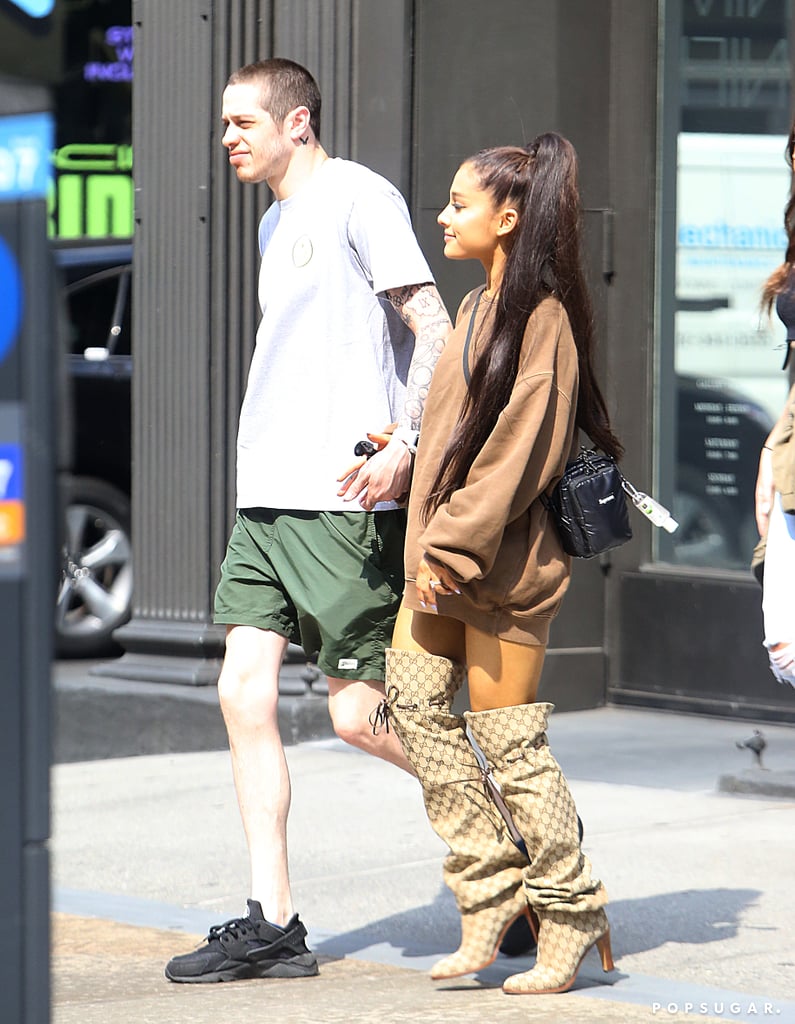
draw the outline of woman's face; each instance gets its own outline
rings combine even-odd
[[[471,166],[465,162],[459,169],[452,182],[449,203],[436,218],[444,230],[444,255],[451,259],[479,259],[486,263],[490,262],[498,245],[502,219],[490,194],[483,189]]]

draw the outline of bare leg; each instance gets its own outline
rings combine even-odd
[[[374,733],[369,718],[385,694],[384,684],[378,681],[354,681],[329,677],[329,711],[336,734],[346,742],[397,766],[410,774],[415,775],[414,770],[405,755],[395,732],[382,726]]]
[[[467,666],[470,706],[473,711],[477,711],[535,702],[545,655],[545,647],[525,645],[509,642],[447,617],[431,613],[416,612],[401,606],[397,618],[392,645],[402,650],[423,652],[447,658]]]
[[[466,638],[470,707],[474,712],[533,703],[536,698],[545,656],[545,647],[519,644],[503,640],[466,626]]]
[[[459,621],[432,613],[416,612],[401,605],[397,617],[393,636],[392,647],[402,650],[422,652],[446,658],[459,663],[466,663],[465,626]]]
[[[218,685],[220,703],[228,732],[235,785],[249,852],[251,877],[251,897],[261,903],[265,917],[274,924],[284,925],[294,913],[288,871],[286,828],[291,796],[290,779],[278,726],[278,673],[288,640],[275,633],[248,626],[233,626],[227,630],[226,653]]]

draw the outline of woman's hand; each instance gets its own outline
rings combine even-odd
[[[775,489],[773,481],[772,460],[772,450],[766,446],[761,450],[758,473],[755,490],[755,514],[757,527],[760,537],[766,536],[768,527],[770,513],[773,505]]]
[[[421,558],[418,569],[416,583],[417,594],[423,607],[433,612],[437,612],[436,595],[440,593],[445,595],[460,594],[458,584],[451,574],[449,569],[441,563],[426,555]]]

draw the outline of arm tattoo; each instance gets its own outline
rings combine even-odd
[[[389,290],[386,292],[386,296],[403,321],[411,328],[411,317],[409,313],[405,308],[411,299],[424,287],[432,287],[429,285],[410,285],[399,289]]]
[[[415,335],[415,347],[408,375],[405,406],[398,425],[415,431],[420,429],[422,414],[433,370],[452,327],[447,311],[435,285],[430,282],[387,291],[386,296],[403,320]]]

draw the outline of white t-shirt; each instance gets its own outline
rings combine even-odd
[[[262,313],[240,418],[237,454],[237,507],[316,510],[361,510],[358,502],[346,503],[338,497],[336,477],[354,460],[354,443],[398,418],[403,408],[406,380],[415,338],[381,292],[434,280],[413,233],[404,199],[392,184],[364,166],[340,159],[327,159],[298,193],[270,207],[259,225],[261,259],[259,297]]]

